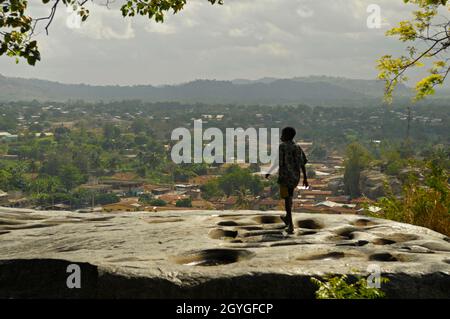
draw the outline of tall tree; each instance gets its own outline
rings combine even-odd
[[[394,57],[391,55],[385,55],[378,60],[379,78],[386,82],[386,100],[391,103],[394,90],[398,84],[408,81],[407,73],[412,69],[428,65],[429,69],[425,73],[424,77],[416,83],[415,87],[416,93],[415,100],[419,100],[435,92],[435,87],[443,84],[450,71],[449,59],[447,55],[447,51],[450,46],[450,20],[448,16],[450,5],[448,0],[402,0],[406,3],[414,4],[419,8],[412,13],[413,19],[401,21],[398,25],[387,32],[387,36],[397,36],[399,40],[405,43],[412,43],[407,48],[407,54],[399,57]]]
[[[28,14],[28,0],[0,0],[0,56],[4,54],[10,57],[15,57],[18,64],[20,58],[24,59],[31,65],[35,65],[37,61],[40,61],[41,57],[37,41],[32,38],[40,23],[43,23],[47,34],[57,12],[61,7],[72,8],[80,18],[82,22],[88,19],[90,13],[86,6],[89,0],[40,0],[42,6],[46,6],[49,11],[49,15],[42,17],[33,17]],[[120,8],[123,17],[145,16],[157,22],[163,22],[166,13],[171,11],[175,14],[182,10],[186,4],[188,0],[124,0]],[[93,0],[90,2],[95,2],[108,6],[116,1],[113,0]],[[223,0],[206,0],[213,4],[223,4]]]
[[[349,195],[353,198],[357,198],[361,195],[360,184],[360,179],[361,171],[366,167],[370,160],[370,155],[366,148],[360,144],[356,142],[349,144],[346,150],[344,180],[344,186],[346,194]]]

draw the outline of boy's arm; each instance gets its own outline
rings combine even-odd
[[[306,156],[306,155],[302,149],[300,148],[301,166],[301,170],[303,174],[304,179],[303,180],[303,186],[305,187],[309,187],[309,184],[307,179],[306,166],[307,162],[308,164],[308,160]]]
[[[301,165],[301,170],[303,174],[303,186],[308,187],[309,187],[309,182],[308,184],[306,169],[305,165]]]

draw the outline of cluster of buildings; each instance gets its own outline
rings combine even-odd
[[[28,197],[24,196],[22,192],[18,191],[11,192],[7,192],[0,189],[0,206],[9,207],[28,207],[31,203],[30,199]]]
[[[237,196],[222,197],[206,200],[202,197],[201,186],[217,176],[218,171],[210,169],[207,175],[194,177],[187,183],[182,183],[173,185],[165,184],[156,185],[147,183],[132,173],[118,173],[110,178],[90,181],[86,184],[80,186],[81,189],[88,190],[92,195],[92,201],[86,211],[92,210],[108,212],[126,211],[124,212],[143,211],[154,212],[168,210],[185,210],[189,209],[206,210],[221,210],[242,209],[265,210],[284,210],[284,201],[279,199],[273,188],[267,187],[257,196],[244,195],[244,198]],[[333,154],[324,159],[310,163],[308,169],[314,175],[309,178],[310,189],[304,189],[300,187],[294,192],[293,209],[297,212],[346,214],[355,214],[371,201],[365,198],[353,200],[343,194],[343,157]],[[27,202],[26,198],[0,191],[0,205],[12,207],[30,207],[31,203]],[[98,194],[115,194],[121,201],[104,205],[94,202]],[[67,203],[57,203],[49,207],[44,207],[41,209],[64,210],[72,209]],[[313,143],[301,142],[301,146],[307,152]],[[190,205],[179,205],[180,201],[187,201]],[[141,198],[148,198],[153,200],[146,201]]]
[[[258,196],[246,195],[244,199],[234,195],[229,197],[225,196],[208,200],[202,199],[201,186],[217,176],[215,171],[211,171],[208,175],[200,176],[191,179],[189,183],[172,185],[166,184],[158,185],[146,183],[127,174],[116,174],[112,179],[104,179],[98,182],[88,183],[80,187],[95,192],[116,194],[121,198],[120,202],[104,205],[100,208],[93,203],[93,207],[106,212],[123,211],[154,211],[195,209],[212,210],[248,209],[261,210],[283,210],[284,201],[279,200],[271,187],[265,187]],[[322,162],[311,164],[316,176],[309,179],[311,185],[310,189],[299,189],[295,192],[294,207],[295,211],[347,213],[354,213],[358,206],[348,198],[329,188],[329,181],[338,178],[341,173],[343,158],[336,156],[332,156]],[[143,195],[148,195],[152,198],[164,201],[165,206],[158,206],[147,204],[138,199]],[[190,199],[192,207],[177,207],[177,201]]]

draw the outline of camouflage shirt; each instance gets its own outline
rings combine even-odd
[[[278,184],[286,186],[290,188],[295,188],[299,184],[300,180],[300,175],[301,167],[305,165],[308,161],[305,154],[300,146],[292,141],[287,142],[282,142],[279,146],[279,169]]]

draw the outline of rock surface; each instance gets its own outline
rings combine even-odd
[[[358,274],[367,276],[368,265],[378,265],[384,277],[388,277],[391,281],[381,287],[390,298],[450,298],[450,243],[448,237],[424,228],[384,220],[352,215],[293,214],[297,231],[292,235],[286,235],[278,212],[240,211],[181,211],[154,213],[84,213],[40,211],[0,208],[0,298],[34,297],[49,298],[284,298],[313,298],[315,289],[309,280],[313,276],[320,278],[327,274]],[[81,289],[68,289],[66,283],[70,263],[81,266]]]

